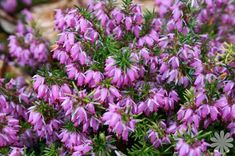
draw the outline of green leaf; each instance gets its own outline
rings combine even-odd
[[[153,20],[156,16],[156,12],[153,10],[151,11],[147,9],[145,10],[144,11],[144,21],[145,21],[142,28],[141,32],[140,33],[142,37],[143,35],[148,33],[149,30],[151,30],[151,26],[150,26]]]
[[[94,153],[99,156],[109,156],[114,155],[114,150],[117,149],[115,145],[116,140],[113,138],[107,138],[104,133],[103,134],[102,132],[94,136],[93,143],[94,143],[93,148]]]
[[[132,0],[122,0],[122,5],[125,10],[128,11],[132,3]]]
[[[51,144],[51,146],[50,147],[46,147],[43,152],[43,155],[41,156],[59,156],[59,153],[55,145],[56,144]]]
[[[92,15],[90,11],[89,12],[88,8],[84,8],[79,6],[76,6],[76,7],[81,15],[88,20],[92,20]]]

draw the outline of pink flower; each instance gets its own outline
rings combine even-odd
[[[213,121],[217,120],[219,114],[220,114],[218,110],[215,106],[210,106],[210,116]]]
[[[17,142],[18,138],[17,139],[17,134],[19,131],[19,120],[16,119],[11,116],[9,116],[4,113],[0,113],[0,122],[2,126],[3,124],[3,128],[0,131],[0,147],[8,146],[13,144]]]
[[[45,78],[40,76],[41,75],[36,75],[32,78],[34,79],[34,83],[33,86],[34,90],[38,90],[39,86],[43,85],[45,81]]]
[[[159,127],[158,131],[156,131],[152,129],[151,128],[148,132],[148,137],[155,148],[157,148],[162,145],[166,144],[170,144],[171,142],[169,138],[169,136],[165,130],[163,130],[167,128],[165,123],[161,121],[159,124]]]
[[[229,94],[231,93],[233,88],[234,88],[235,84],[234,82],[229,81],[227,82],[226,83],[223,90],[225,90],[223,91]]]
[[[92,148],[90,144],[90,141],[89,143],[77,146],[73,149],[75,149],[75,152],[73,152],[72,156],[80,156],[81,154],[81,156],[86,154],[87,153],[92,150]]]
[[[48,86],[43,84],[39,86],[38,89],[38,98],[45,99],[47,101],[49,90]]]
[[[150,55],[148,50],[145,48],[144,48],[140,50],[140,55],[146,60],[147,60],[151,57],[148,55]]]
[[[180,151],[179,152],[179,156],[186,156],[189,152],[189,145],[182,140],[184,139],[179,139],[179,140],[176,146],[176,150]]]
[[[77,107],[74,111],[71,118],[71,121],[75,123],[75,125],[79,125],[80,123],[84,123],[84,125],[87,121],[88,123],[88,118],[87,113],[83,107]]]
[[[121,95],[118,90],[117,88],[116,90],[116,88],[112,86],[108,88],[98,87],[97,87],[94,93],[94,98],[100,102],[102,103],[106,102],[106,101],[110,103],[114,102],[114,99],[118,99],[122,96]]]
[[[47,143],[49,143],[57,139],[57,131],[60,127],[61,123],[61,120],[59,119],[53,119],[56,118],[53,106],[50,106],[44,103],[36,103],[38,104],[29,108],[29,116],[28,121],[33,127],[33,129],[37,134],[40,138],[46,138]],[[49,118],[48,116],[47,118],[45,114],[50,114]]]
[[[99,36],[98,32],[97,32],[91,28],[88,28],[85,33],[84,36],[85,39],[92,42],[93,43],[97,40]]]
[[[139,73],[140,71],[141,70],[137,67],[133,65],[129,65],[131,66],[125,70],[127,71],[122,71],[122,69],[121,69],[115,65],[116,63],[116,61],[111,57],[110,57],[106,60],[105,69],[105,75],[108,77],[112,78],[112,83],[118,86],[129,85],[134,82],[134,81],[140,77]]]
[[[132,18],[130,17],[126,17],[125,20],[125,24],[126,30],[131,30],[132,24]]]
[[[196,87],[203,87],[204,85],[204,77],[201,73],[200,75],[198,75],[194,83],[195,86],[196,84]]]
[[[179,155],[180,156],[188,156],[186,155],[200,156],[206,149],[206,148],[208,145],[204,140],[200,141],[196,141],[191,145],[190,145],[183,140],[184,139],[179,139],[176,145],[176,149]]]
[[[112,14],[112,16],[115,20],[117,23],[118,24],[120,24],[124,18],[124,13],[123,13],[119,10],[118,9],[114,9],[111,14]]]
[[[230,131],[231,135],[233,135],[234,137],[235,133],[235,122],[231,122],[227,127]]]
[[[59,137],[61,141],[65,146],[66,147],[70,149],[70,150],[74,150],[76,146],[82,145],[84,142],[88,141],[86,137],[85,138],[85,134],[71,131],[70,133],[70,131],[66,129],[62,129],[59,135]]]
[[[202,118],[206,118],[206,116],[210,114],[210,106],[206,104],[201,106],[200,105],[199,112],[199,113]]]
[[[104,125],[108,125],[109,127],[109,131],[111,132],[115,132],[118,137],[122,137],[123,139],[123,140],[127,141],[128,139],[128,135],[129,131],[134,131],[136,121],[134,119],[130,118],[129,118],[125,115],[127,114],[122,114],[119,112],[124,111],[125,111],[125,107],[121,107],[111,104],[109,106],[108,112],[104,113],[102,117],[103,122],[104,120]],[[123,118],[126,120],[124,121],[123,122]],[[126,116],[127,117],[125,117],[122,116]]]
[[[171,57],[171,60],[170,58],[169,62],[174,69],[177,69],[179,66],[179,59],[178,58],[174,56],[175,57]]]
[[[8,40],[9,40],[9,45],[8,43],[9,51],[10,55],[15,59],[20,66],[24,66],[37,67],[42,63],[46,63],[48,60],[48,42],[43,37],[39,37],[39,35],[36,35],[38,30],[35,29],[37,28],[32,28],[32,26],[23,22],[24,21],[19,21],[17,25],[17,32],[15,35],[11,35]],[[30,12],[26,10],[22,10],[22,14],[25,18],[28,21],[32,21],[32,16]],[[16,1],[14,0],[11,2]],[[11,8],[13,8],[12,5]]]
[[[70,64],[66,65],[66,71],[69,79],[75,79],[76,75],[78,75],[79,71],[75,65],[76,64]]]
[[[70,98],[66,97],[68,98],[63,98],[64,100],[61,105],[65,112],[65,114],[66,116],[71,114],[73,110],[73,102]]]
[[[58,85],[52,85],[51,87],[49,100],[51,104],[52,103],[53,103],[59,100],[60,96],[59,93],[60,95],[60,89]]]
[[[104,77],[102,73],[98,71],[88,70],[85,72],[85,83],[89,85],[89,87],[93,87],[92,88],[97,86],[103,79]]]
[[[194,112],[191,108],[187,108],[181,107],[181,108],[177,113],[177,119],[181,121],[183,123],[187,125],[189,124],[193,126],[194,128],[198,128],[199,126],[199,124],[201,120],[200,116]]]
[[[173,1],[171,0],[162,1],[160,0],[155,0],[155,5],[156,3],[157,8],[160,8],[157,10],[160,16],[162,17],[169,11],[167,10],[171,10],[169,9],[172,4]]]
[[[7,107],[8,103],[5,97],[6,96],[0,95],[0,110],[6,107]]]

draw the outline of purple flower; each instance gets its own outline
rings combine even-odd
[[[138,73],[140,69],[132,64],[125,72],[114,64],[116,64],[115,58],[114,60],[112,57],[110,57],[106,60],[105,69],[105,75],[108,77],[112,78],[112,83],[117,85],[118,86],[127,85],[131,83],[140,77],[140,75]]]
[[[158,12],[161,17],[163,17],[165,15],[171,6],[173,1],[171,0],[162,1],[160,0],[155,0],[155,2],[157,6],[158,9],[159,7]]]
[[[85,83],[89,85],[89,87],[93,87],[92,88],[97,86],[103,79],[104,78],[103,74],[99,71],[87,70],[85,73]]]
[[[49,59],[49,43],[39,34],[31,13],[26,10],[22,11],[25,19],[18,22],[15,35],[9,36],[9,57],[6,49],[0,47],[2,59],[7,68],[15,64],[21,67],[30,67],[30,73],[36,73],[31,81],[24,77],[8,80],[6,73],[1,74],[6,78],[0,80],[0,147],[9,149],[9,155],[22,155],[23,148],[27,151],[42,141],[49,145],[54,142],[58,142],[62,144],[54,144],[59,155],[93,155],[112,154],[113,150],[120,155],[121,151],[125,154],[129,147],[119,146],[120,139],[129,146],[132,140],[138,141],[144,139],[146,146],[160,148],[164,151],[166,147],[174,148],[170,154],[176,154],[182,156],[219,155],[218,151],[207,149],[208,144],[204,141],[207,130],[215,130],[215,122],[224,125],[229,132],[231,136],[235,135],[235,88],[233,68],[235,64],[233,57],[234,45],[235,7],[231,0],[206,0],[199,3],[191,3],[192,9],[188,9],[186,2],[171,0],[155,0],[155,13],[144,13],[139,4],[124,4],[124,8],[113,5],[110,0],[100,1],[89,0],[87,8],[75,8],[56,10],[55,19],[55,28],[58,32],[58,37],[52,50],[52,58]],[[9,9],[10,1],[5,0],[0,5]],[[46,65],[47,69],[40,69],[40,73],[36,70],[42,63]],[[17,6],[16,2],[11,0],[13,11]],[[30,4],[31,0],[19,0],[19,2]],[[140,129],[144,135],[139,136]],[[65,70],[65,76],[60,70]]]
[[[112,12],[112,16],[115,20],[117,24],[120,24],[124,18],[125,15],[123,15],[125,14],[120,11],[122,10],[114,9]]]
[[[91,143],[87,143],[82,145],[77,146],[73,149],[75,149],[75,152],[73,152],[72,156],[83,155],[84,155],[90,151],[92,150],[92,148],[90,144]]]
[[[28,121],[33,127],[33,129],[37,134],[40,138],[45,138],[47,142],[48,143],[49,143],[57,139],[57,131],[60,127],[61,123],[61,121],[60,119],[56,119],[56,114],[54,108],[45,103],[37,103],[36,105],[29,108],[29,116]],[[47,112],[51,116],[47,117],[46,116]]]
[[[9,51],[11,56],[16,59],[17,63],[21,65],[22,66],[28,66],[35,67],[39,65],[40,63],[44,63],[47,62],[48,58],[48,51],[49,53],[48,46],[48,42],[42,37],[38,35],[36,35],[37,31],[34,27],[33,29],[32,27],[25,24],[24,24],[20,21],[18,24],[17,28],[18,32],[14,35],[9,36],[9,45],[8,43]],[[26,10],[23,10],[22,13],[25,16],[26,20],[32,21],[32,16],[30,12]]]
[[[128,117],[128,114],[122,114],[119,112],[124,111],[128,111],[124,109],[126,108],[125,107],[121,107],[111,104],[109,106],[108,112],[104,113],[102,117],[103,122],[104,120],[104,125],[108,125],[109,127],[109,131],[112,132],[116,133],[117,136],[122,138],[123,140],[127,141],[128,139],[128,134],[131,130],[132,133],[134,130],[136,121],[130,117]],[[126,115],[123,117],[121,116]]]
[[[195,143],[191,145],[187,144],[183,139],[179,139],[176,146],[176,149],[179,155],[180,156],[193,155],[198,156],[202,154],[206,149],[206,148],[208,145],[205,141],[201,140],[203,141],[195,141]]]
[[[125,20],[125,24],[126,30],[131,30],[132,24],[132,18],[130,17],[126,17]]]
[[[77,152],[77,146],[84,145],[85,145],[87,141],[87,143],[91,143],[90,140],[87,139],[85,135],[86,134],[74,132],[71,132],[65,129],[62,129],[59,135],[59,137],[61,141],[65,146],[66,147],[69,149],[74,151],[76,149]]]
[[[16,119],[11,116],[9,116],[4,113],[0,113],[0,122],[2,126],[3,124],[3,128],[0,131],[0,147],[8,146],[13,144],[13,143],[17,142],[17,134],[19,131],[19,120]]]
[[[38,98],[44,99],[42,98],[47,99],[49,90],[48,86],[43,84],[44,85],[40,85],[38,89]]]
[[[8,12],[14,12],[17,6],[17,1],[15,0],[5,0],[1,2],[1,7]]]
[[[166,123],[162,121],[160,121],[158,125],[159,127],[155,129],[157,130],[150,129],[148,132],[148,137],[155,148],[157,148],[162,145],[166,144],[170,144],[171,142],[168,134],[167,131],[163,130],[167,128],[166,125]]]
[[[116,88],[112,86],[108,88],[98,87],[97,87],[94,93],[94,98],[100,102],[102,103],[106,101],[110,103],[114,102],[114,99],[117,99],[115,98],[119,99],[121,98],[121,94],[119,92],[117,88],[116,90]]]
[[[50,98],[48,99],[52,102],[50,103],[53,103],[59,100],[60,96],[59,93],[60,95],[60,89],[58,85],[55,85],[51,86],[50,94]]]
[[[187,125],[189,124],[193,126],[194,128],[198,128],[199,126],[199,124],[201,120],[200,116],[194,112],[191,108],[187,108],[181,107],[181,108],[177,113],[177,119],[181,121],[183,123]]]
[[[84,35],[84,38],[87,40],[92,42],[93,43],[98,39],[99,35],[96,31],[90,28],[91,29],[87,29]]]

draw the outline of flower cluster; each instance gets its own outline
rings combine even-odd
[[[22,13],[25,19],[21,21],[22,20],[18,21],[17,27],[16,34],[9,37],[9,52],[12,57],[16,59],[17,63],[22,66],[28,66],[35,67],[43,63],[47,62],[49,53],[48,47],[49,45],[48,41],[47,41],[41,36],[39,31],[34,20],[33,19],[31,13],[27,10],[23,10]]]
[[[5,79],[0,79],[0,109],[1,115],[0,120],[1,124],[0,128],[1,138],[0,148],[11,147],[12,149],[9,155],[22,155],[24,147],[32,147],[36,142],[38,138],[35,133],[31,128],[30,124],[27,122],[28,118],[28,109],[33,101],[34,101],[32,89],[26,83],[23,77],[19,77],[9,81]]]
[[[2,2],[1,0],[0,7],[3,8],[6,12],[11,13],[15,11],[16,11],[18,5],[19,5],[17,1],[18,0],[3,0]],[[27,6],[31,5],[32,1],[33,0],[20,0],[20,2],[18,2]]]
[[[43,144],[48,147],[43,151],[49,155],[71,155],[75,156],[92,155],[159,155],[165,154],[182,156],[217,155],[223,155],[209,146],[211,133],[218,129],[228,131],[231,137],[235,137],[235,62],[234,57],[235,47],[234,38],[235,32],[234,27],[235,3],[229,0],[207,0],[191,4],[173,0],[155,0],[156,10],[143,12],[140,6],[129,0],[123,0],[122,7],[115,6],[115,1],[90,1],[87,8],[78,8],[63,10],[56,10],[55,19],[55,28],[60,32],[57,40],[52,50],[52,61],[38,70],[31,83],[26,83],[22,78],[0,81],[0,123],[4,126],[0,126],[0,147],[11,147],[8,151],[13,155],[21,155],[24,147],[27,154],[34,150],[34,145]],[[18,36],[10,36],[10,53],[17,58],[20,64],[34,66],[47,60],[46,43],[41,41],[33,43],[39,34],[35,34],[34,29],[20,25]],[[41,155],[40,151],[34,151]],[[30,15],[26,14],[30,20]],[[26,51],[31,55],[27,55]]]

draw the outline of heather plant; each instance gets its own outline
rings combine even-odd
[[[4,78],[0,80],[0,153],[7,155],[43,155],[47,156],[68,155],[76,156],[91,155],[108,156],[139,155],[143,156],[160,155],[198,156],[202,155],[215,156],[234,154],[233,141],[230,146],[230,151],[221,152],[212,148],[210,139],[214,132],[225,131],[231,139],[235,136],[235,42],[234,38],[235,34],[235,3],[230,0],[208,0],[187,2],[171,0],[155,0],[156,9],[143,11],[141,7],[130,0],[123,0],[121,7],[114,1],[109,0],[105,1],[90,1],[87,8],[76,7],[62,10],[55,10],[55,28],[60,33],[49,54],[52,60],[41,66],[48,56],[42,59],[35,57],[17,58],[22,66],[29,65],[35,70],[36,65],[38,70],[30,81],[21,77],[12,79]],[[17,48],[13,48],[17,40],[15,36],[10,38],[10,54],[18,53]],[[31,39],[40,38],[40,34],[35,33],[35,26],[23,31],[30,32]],[[37,48],[32,48],[31,55],[37,54]],[[47,49],[45,46],[38,56],[42,56]],[[24,42],[28,42],[27,35],[23,35]],[[28,13],[27,21],[31,20]],[[29,64],[32,60],[33,64]]]
[[[9,44],[8,44],[10,56],[15,59],[16,63],[21,66],[25,67],[30,66],[32,69],[38,67],[41,63],[45,63],[48,61],[49,53],[49,42],[40,34],[40,30],[37,23],[33,19],[32,14],[27,10],[23,10],[21,14],[22,15],[22,19],[18,21],[16,29],[16,33],[13,35],[9,36]]]

